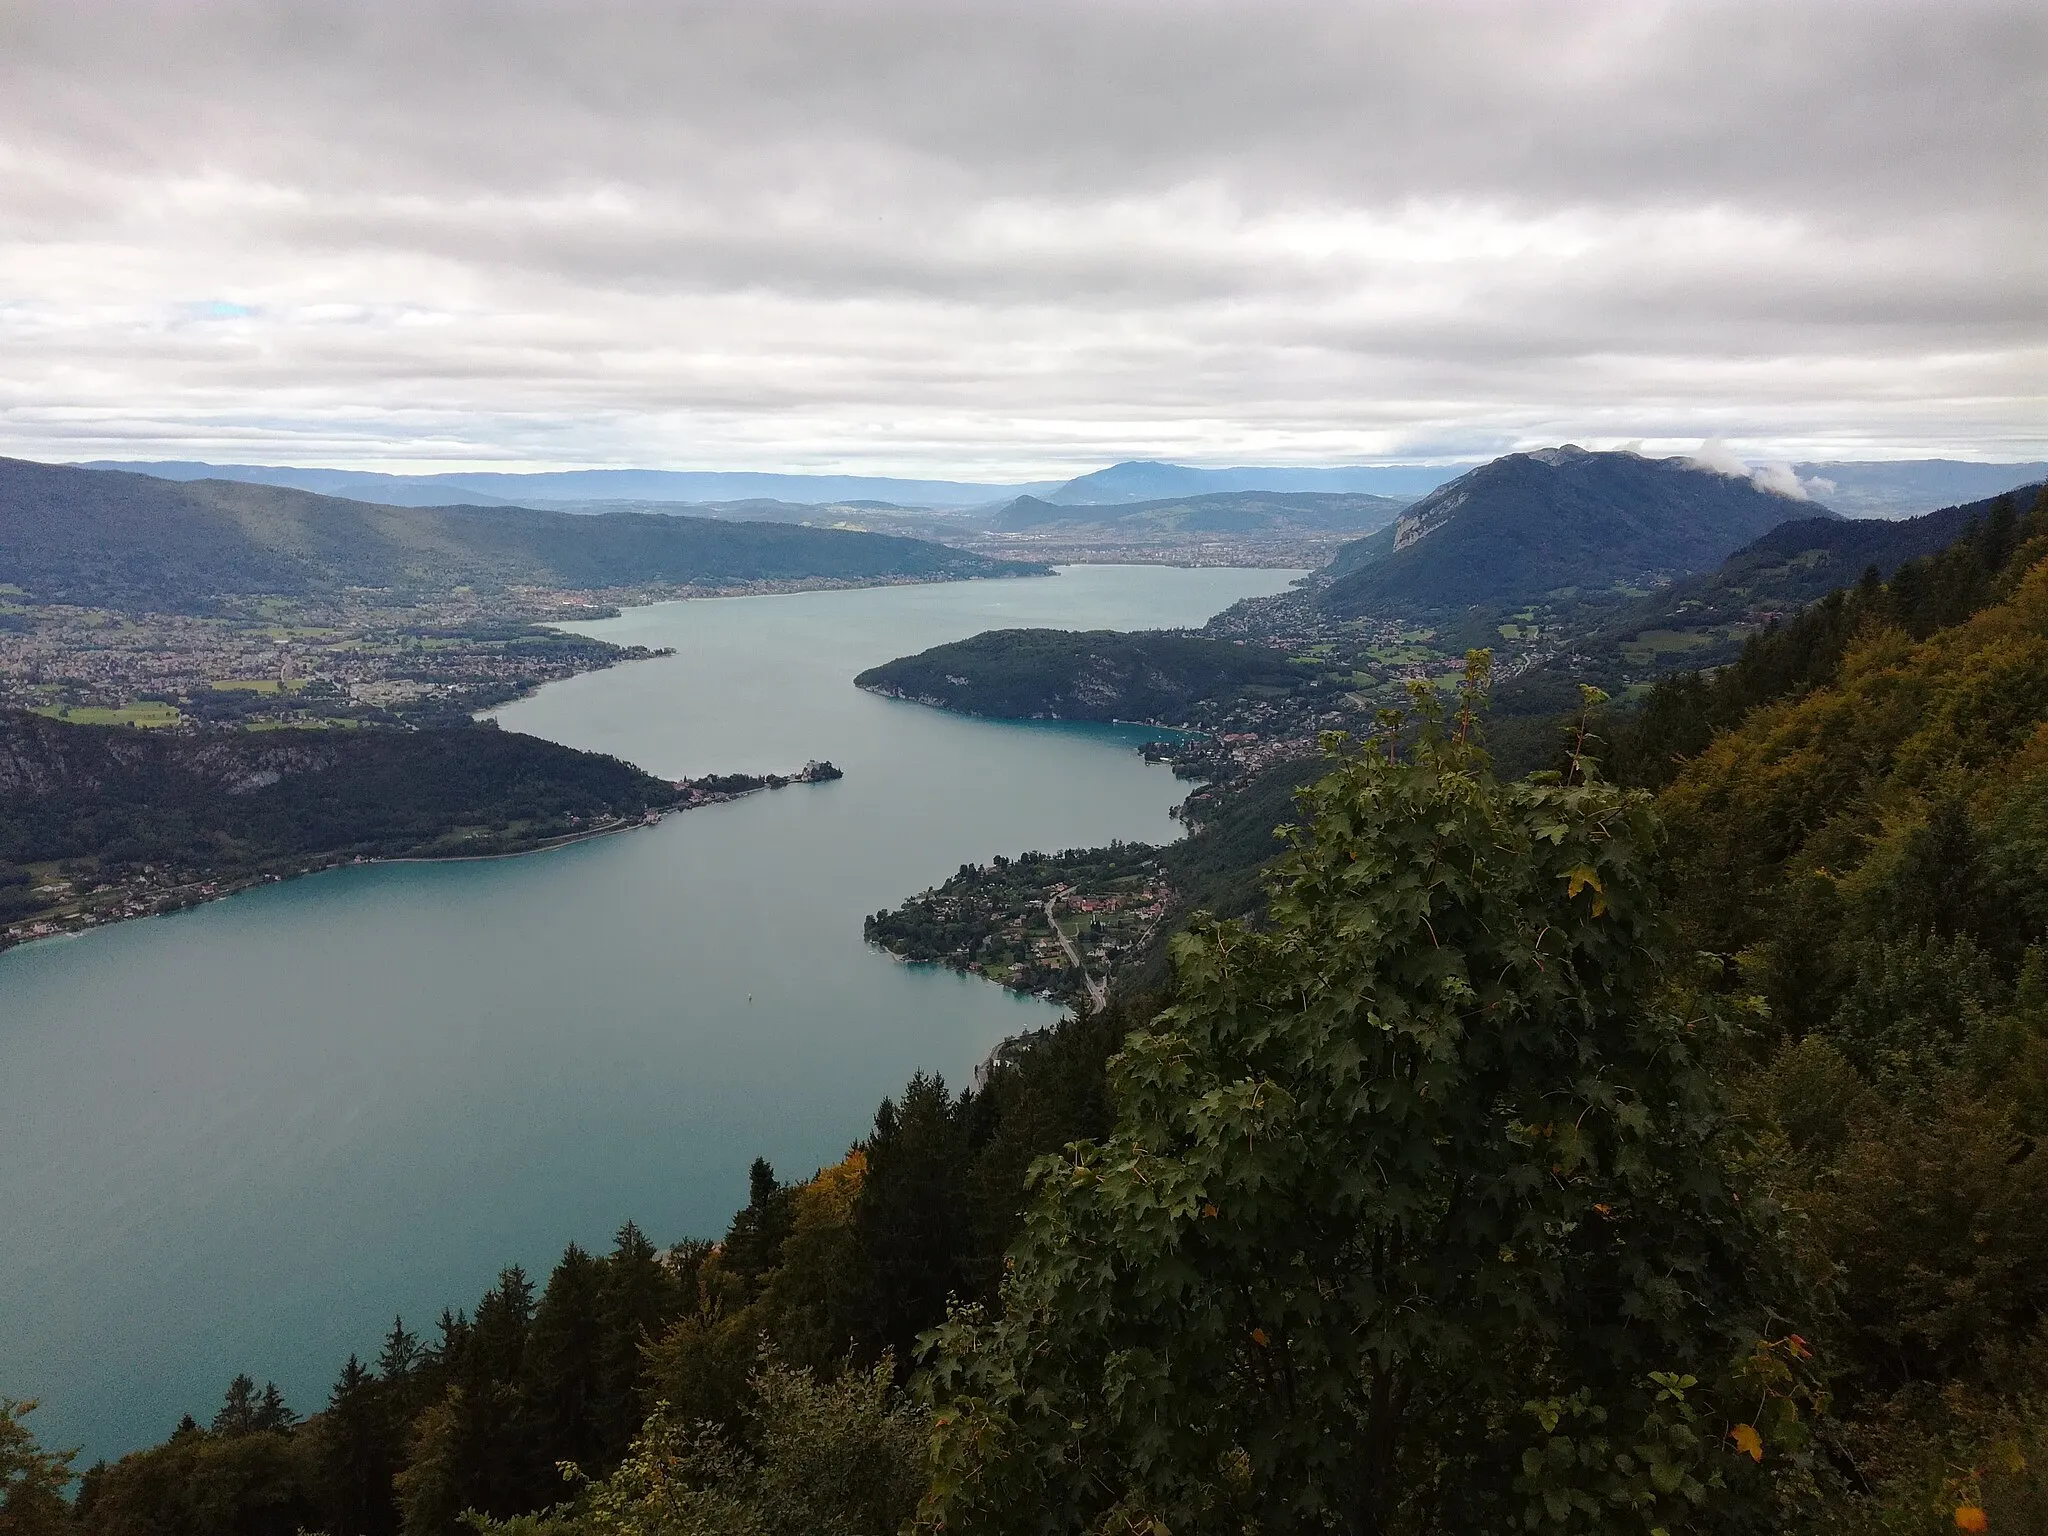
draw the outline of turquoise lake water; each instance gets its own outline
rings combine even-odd
[[[316,1411],[348,1352],[372,1353],[395,1311],[424,1332],[444,1306],[466,1307],[512,1261],[543,1273],[570,1240],[598,1248],[629,1217],[658,1242],[722,1232],[757,1154],[802,1177],[864,1135],[877,1102],[922,1066],[961,1084],[996,1040],[1055,1018],[1051,1006],[943,972],[902,966],[861,943],[861,918],[992,854],[1176,836],[1168,811],[1187,789],[1131,750],[1145,730],[968,720],[860,693],[849,679],[876,662],[992,627],[1135,628],[1196,624],[1239,598],[1282,591],[1297,572],[1077,566],[1056,577],[661,604],[576,629],[679,654],[571,679],[498,712],[503,726],[624,757],[662,776],[788,769],[829,757],[847,777],[667,817],[660,826],[510,861],[349,868],[266,888],[187,912],[0,954],[0,1395],[39,1397],[43,1443],[84,1444],[87,1461],[163,1437],[184,1411],[206,1418],[236,1371],[277,1381],[300,1412]]]

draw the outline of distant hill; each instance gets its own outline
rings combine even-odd
[[[1817,462],[1796,464],[1792,467],[1808,493],[1849,518],[1903,518],[1982,498],[2048,478],[2048,463],[1990,463],[1934,459],[1926,460],[1858,462]]]
[[[1338,494],[1349,493],[1417,497],[1459,474],[1460,467],[1405,465],[1330,468],[1246,467],[1204,469],[1151,461],[1127,461],[1074,479],[1041,494],[1046,501],[1067,505],[1096,505],[1143,502],[1244,491]]]
[[[247,594],[301,595],[352,588],[429,593],[466,585],[495,589],[518,584],[576,589],[814,579],[959,578],[1032,573],[1036,569],[909,538],[807,527],[639,514],[587,516],[518,507],[395,508],[268,486],[218,481],[175,482],[139,475],[0,459],[0,579],[36,600],[135,610],[203,610],[223,597]]]
[[[1192,704],[1252,688],[1290,690],[1305,679],[1304,673],[1275,651],[1166,632],[1062,631],[1042,628],[990,631],[867,670],[854,679],[864,689],[962,713],[994,717],[1175,722],[1187,719]]]
[[[919,509],[988,507],[1022,494],[1066,505],[1107,505],[1239,491],[1353,493],[1417,498],[1458,476],[1466,466],[1241,467],[1206,469],[1153,461],[1127,461],[1068,480],[1017,484],[842,475],[616,469],[519,473],[467,471],[409,475],[331,468],[168,461],[99,460],[79,467],[127,471],[176,480],[215,479],[274,485],[390,505],[560,504],[582,511],[607,511],[620,502],[650,510],[679,511],[691,506],[769,500],[807,508],[864,502]],[[1989,464],[1949,460],[1810,462],[1792,466],[1810,495],[1851,517],[1902,517],[1989,494],[2048,475],[2048,464]]]
[[[1508,455],[1463,475],[1412,505],[1394,525],[1339,551],[1322,601],[1333,613],[1360,614],[1512,607],[1567,588],[1584,592],[1668,580],[1715,566],[1730,553],[1790,518],[1832,515],[1823,507],[1765,490],[1746,477],[1729,475],[1680,459],[1651,459],[1627,452],[1591,452],[1568,444],[1562,448]]]
[[[992,531],[1002,533],[1095,529],[1129,535],[1220,533],[1248,534],[1314,532],[1367,533],[1391,523],[1409,498],[1359,494],[1243,491],[1209,493],[1141,502],[1079,505],[1056,503],[1032,496],[1021,496],[997,512],[989,523]]]
[[[997,484],[859,476],[613,469],[523,473],[455,472],[427,475],[401,475],[342,469],[205,463],[193,461],[101,461],[78,466],[140,473],[173,480],[229,480],[278,486],[393,505],[504,504],[625,502],[675,504],[767,499],[810,505],[865,499],[923,508],[985,505],[1023,492],[1055,490],[1061,481]]]

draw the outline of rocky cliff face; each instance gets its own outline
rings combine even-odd
[[[249,735],[177,735],[116,728],[77,727],[28,713],[0,712],[0,794],[27,797],[105,793],[124,782],[173,776],[199,786],[242,795],[280,782],[288,776],[323,771],[336,763],[338,743],[298,739],[309,733]]]

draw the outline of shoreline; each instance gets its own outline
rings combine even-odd
[[[703,588],[687,587],[658,592],[651,589],[601,590],[592,594],[605,611],[568,618],[532,618],[527,621],[540,628],[573,635],[568,625],[606,622],[636,610],[668,603],[799,595],[815,592],[865,590],[891,587],[1051,578],[1061,573],[1050,564],[1046,568],[967,576],[907,576],[872,578],[797,578]],[[469,711],[469,719],[480,723],[492,719],[496,712],[532,697],[551,684],[637,662],[658,660],[675,654],[673,647],[662,647],[640,655],[622,654],[563,678],[538,680],[502,699]],[[609,641],[601,641],[624,653],[629,649]]]
[[[690,793],[687,780],[679,782],[679,802],[640,815],[542,840],[529,846],[484,853],[319,856],[319,862],[289,871],[276,869],[191,882],[170,888],[144,910],[71,914],[67,920],[39,919],[25,926],[47,931],[16,933],[13,927],[0,928],[0,954],[42,942],[76,938],[129,921],[170,916],[266,886],[342,869],[397,864],[430,865],[509,860],[553,852],[583,842],[654,827],[671,815],[740,800],[761,792],[803,784],[826,783],[844,774],[814,775],[815,762],[796,775],[766,775],[759,784],[737,790]]]
[[[1113,717],[1107,720],[1050,713],[1026,715],[1004,715],[957,708],[928,695],[915,695],[891,687],[855,683],[856,688],[872,695],[935,710],[962,718],[1011,723],[1048,723],[1138,728],[1188,740],[1214,740],[1214,733],[1183,725],[1172,725],[1159,721]]]

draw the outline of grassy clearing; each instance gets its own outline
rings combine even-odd
[[[177,707],[168,703],[143,702],[119,707],[53,705],[34,709],[32,713],[74,724],[95,725],[131,725],[143,728],[163,727],[177,724],[184,718]]]
[[[1623,656],[1632,664],[1639,665],[1651,663],[1664,656],[1681,654],[1711,646],[1719,639],[1713,632],[1704,630],[1677,630],[1662,629],[1643,631],[1621,645]]]

